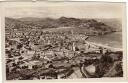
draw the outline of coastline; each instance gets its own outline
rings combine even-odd
[[[122,32],[121,31],[119,32],[115,32],[108,34],[100,36],[91,36],[86,40],[90,42],[95,42],[95,43],[104,45],[109,46],[114,48],[118,48],[122,49],[122,45],[123,47],[122,42],[123,42],[122,39]]]

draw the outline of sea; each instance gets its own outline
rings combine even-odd
[[[100,44],[110,46],[116,48],[122,48],[122,32],[112,32],[114,33],[105,34],[107,35],[96,36],[92,36],[88,38],[88,41]]]

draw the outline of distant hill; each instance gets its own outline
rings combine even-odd
[[[8,29],[21,29],[32,28],[33,26],[27,24],[19,20],[11,18],[6,17],[5,20],[5,28]]]
[[[115,29],[114,30],[118,31],[122,31],[122,24],[120,19],[113,18],[111,19],[96,19],[99,23],[99,21],[102,22],[111,27]]]
[[[41,29],[52,28],[70,27],[75,27],[72,29],[76,32],[81,33],[86,33],[90,35],[101,35],[106,34],[117,30],[115,28],[114,22],[111,23],[111,21],[110,23],[108,19],[108,21],[96,19],[85,19],[73,18],[61,17],[57,19],[49,18],[38,18],[28,17],[26,18],[13,19],[11,18],[5,18],[5,22],[6,28],[15,28],[19,29],[26,28],[37,28]]]
[[[18,18],[17,20],[24,21],[38,21],[42,20],[42,18],[30,17],[26,17],[22,18]]]

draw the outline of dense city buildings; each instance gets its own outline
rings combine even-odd
[[[34,24],[34,23],[30,25],[29,23],[24,24],[22,21],[17,21],[13,19],[9,18],[6,18],[5,36],[6,68],[6,76],[7,80],[20,80],[51,79],[63,79],[70,78],[68,79],[79,78],[91,78],[112,77],[121,77],[123,76],[122,63],[122,50],[103,45],[99,45],[93,42],[86,41],[90,36],[103,35],[114,32],[115,31],[109,30],[107,29],[111,27],[109,27],[103,23],[92,20],[81,21],[80,19],[61,17],[59,22],[61,22],[61,27],[53,28],[56,25],[49,25],[49,27],[45,25],[45,27],[42,25],[38,26]],[[79,30],[83,29],[84,31],[83,27],[93,27],[83,32],[77,30]],[[98,28],[100,26],[99,30],[94,30]],[[57,23],[56,26],[58,26]]]

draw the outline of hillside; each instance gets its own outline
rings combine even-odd
[[[114,30],[118,31],[122,31],[122,27],[121,20],[119,19],[114,18],[112,19],[95,19],[99,22],[100,21],[104,23],[109,26],[114,28]]]
[[[15,28],[19,29],[28,28],[37,28],[41,29],[52,28],[70,27],[75,27],[73,28],[74,32],[79,33],[86,33],[88,35],[101,35],[109,33],[115,31],[115,30],[114,26],[109,26],[108,24],[101,21],[101,22],[96,21],[98,20],[92,19],[83,19],[73,18],[61,17],[57,19],[49,18],[33,18],[29,17],[27,18],[23,18],[15,19],[9,18],[5,18],[6,24],[5,23],[7,29],[8,28]]]
[[[21,29],[32,28],[33,26],[27,24],[19,20],[11,18],[6,17],[5,20],[5,28],[8,29]]]

